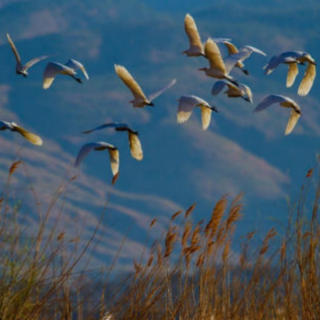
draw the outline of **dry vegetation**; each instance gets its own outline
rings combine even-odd
[[[83,273],[77,273],[75,268],[86,255],[95,235],[88,241],[86,247],[79,251],[74,244],[74,251],[70,254],[70,243],[65,243],[63,234],[56,235],[54,228],[44,237],[47,221],[51,211],[64,189],[53,200],[47,212],[39,218],[39,227],[34,238],[26,244],[23,227],[17,222],[19,213],[9,203],[10,178],[21,164],[17,162],[11,167],[6,188],[1,198],[0,235],[0,320],[17,319],[76,319],[80,320],[91,319],[177,319],[181,320],[194,319],[234,319],[320,319],[319,239],[320,233],[318,211],[320,192],[320,178],[311,169],[307,175],[299,199],[291,207],[288,217],[288,226],[281,236],[273,227],[260,242],[254,230],[239,240],[234,237],[235,228],[243,213],[243,207],[241,195],[230,201],[227,196],[221,198],[216,204],[208,221],[192,222],[193,211],[197,209],[195,203],[185,212],[180,211],[173,214],[164,238],[153,243],[148,253],[144,253],[140,261],[134,261],[133,265],[135,272],[110,280],[110,272],[101,276],[99,288],[93,282],[85,283]],[[157,222],[150,223],[150,233]],[[233,247],[242,248],[235,255]]]

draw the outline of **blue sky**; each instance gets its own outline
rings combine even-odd
[[[26,208],[32,207],[33,200],[23,182],[29,177],[45,209],[64,178],[77,174],[77,179],[68,190],[62,220],[58,231],[67,231],[71,239],[76,232],[75,221],[81,226],[85,223],[85,237],[89,236],[108,197],[109,203],[101,234],[106,235],[98,248],[97,263],[105,262],[115,251],[124,234],[130,229],[129,239],[123,252],[123,263],[131,263],[132,259],[143,248],[150,221],[156,216],[159,221],[154,237],[161,235],[171,215],[180,209],[185,209],[195,202],[194,220],[208,219],[216,201],[226,193],[231,198],[244,191],[245,211],[237,232],[241,235],[250,230],[257,229],[263,232],[276,224],[270,218],[285,221],[288,213],[286,198],[296,199],[307,169],[314,165],[319,146],[319,81],[317,77],[309,96],[299,97],[296,90],[304,72],[302,67],[293,87],[286,89],[285,84],[287,68],[282,66],[268,77],[263,74],[262,68],[272,56],[288,50],[307,51],[319,62],[319,32],[314,28],[320,8],[316,1],[309,1],[303,5],[298,1],[289,3],[277,1],[252,5],[253,1],[237,2],[187,1],[163,2],[161,9],[157,1],[124,1],[117,2],[97,0],[89,4],[84,1],[17,1],[0,5],[1,52],[0,97],[1,119],[20,123],[43,138],[45,144],[40,148],[30,145],[19,136],[6,132],[1,132],[2,155],[0,160],[1,180],[5,182],[6,172],[17,155],[26,162],[28,173],[20,170],[13,181],[16,199],[23,199]],[[254,102],[253,106],[242,100],[209,95],[215,79],[208,78],[196,69],[207,65],[204,58],[188,58],[180,54],[189,46],[183,25],[185,13],[190,13],[195,19],[204,42],[207,37],[229,37],[240,47],[245,44],[256,46],[267,53],[267,57],[254,55],[245,62],[251,74],[246,76],[235,70],[232,75],[252,88]],[[83,62],[91,78],[80,85],[71,79],[59,76],[48,91],[42,89],[42,74],[46,61],[40,63],[30,70],[30,76],[26,79],[14,74],[14,58],[4,35],[9,32],[25,62],[36,55],[54,54],[51,60],[65,63],[69,57]],[[155,91],[173,78],[177,78],[177,85],[155,100],[156,108],[133,109],[129,103],[131,94],[114,72],[114,63],[124,65],[135,77],[145,92]],[[186,124],[176,124],[177,100],[182,95],[196,94],[219,108],[219,114],[213,114],[211,125],[206,133],[201,129],[200,116],[197,109]],[[110,187],[111,175],[107,153],[89,154],[78,172],[71,168],[77,153],[83,143],[101,140],[115,144],[120,149],[120,176],[115,187]],[[296,128],[290,136],[283,135],[289,114],[287,110],[274,106],[264,112],[253,115],[252,111],[260,100],[271,93],[287,95],[301,105],[302,115]],[[90,136],[83,136],[80,132],[109,121],[126,122],[139,131],[145,158],[140,163],[131,158],[125,135],[107,131],[94,133]],[[25,209],[30,215],[30,221],[37,219],[30,209]]]

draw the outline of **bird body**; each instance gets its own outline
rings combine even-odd
[[[272,57],[267,65],[264,67],[266,76],[270,74],[282,63],[288,65],[288,71],[286,85],[287,87],[291,87],[293,84],[299,71],[298,68],[298,64],[301,65],[308,64],[303,78],[298,89],[298,95],[304,96],[308,94],[312,87],[316,74],[316,63],[309,53],[298,51],[288,51]]]
[[[119,77],[130,90],[132,93],[134,97],[134,99],[128,102],[133,103],[133,107],[142,108],[148,105],[149,106],[154,106],[153,102],[151,102],[165,91],[172,87],[176,82],[176,79],[174,79],[163,88],[153,93],[148,96],[146,96],[139,85],[136,81],[124,66],[119,65],[115,65],[115,70],[117,74]]]
[[[111,166],[111,170],[114,178],[118,175],[119,171],[119,154],[118,150],[114,145],[101,141],[99,142],[93,142],[83,145],[78,154],[74,165],[75,167],[79,167],[83,160],[92,150],[97,151],[102,151],[107,149],[109,153]]]
[[[0,120],[0,131],[7,130],[9,130],[13,132],[17,132],[21,135],[27,140],[33,144],[41,146],[43,143],[42,139],[38,136],[26,130],[22,127],[18,125],[14,122],[9,122]]]
[[[128,137],[130,149],[131,154],[134,159],[138,160],[142,160],[143,158],[143,153],[141,143],[138,134],[138,132],[133,130],[125,123],[107,123],[93,129],[85,131],[82,132],[86,134],[87,134],[97,130],[101,130],[107,128],[113,128],[117,131],[127,131],[128,133]]]
[[[75,80],[80,83],[82,83],[82,80],[80,78],[76,77],[76,70],[81,69],[87,80],[89,80],[89,77],[83,65],[79,62],[73,59],[69,59],[66,64],[62,64],[58,62],[48,62],[48,63],[44,71],[43,78],[43,87],[44,89],[48,89],[51,85],[55,79],[55,78],[58,74],[67,75],[71,77]]]
[[[205,48],[205,54],[209,62],[209,67],[200,68],[199,70],[205,72],[207,76],[219,79],[226,79],[233,83],[237,86],[237,81],[233,77],[229,75],[230,72],[237,62],[245,57],[250,54],[248,50],[244,50],[236,54],[230,55],[224,60],[221,55],[220,51],[216,43],[210,38],[206,41]]]
[[[209,126],[210,124],[212,111],[218,112],[218,111],[215,106],[210,106],[206,101],[196,96],[192,95],[188,96],[181,96],[179,100],[178,110],[177,115],[177,122],[180,123],[186,122],[190,117],[195,107],[200,107],[201,111],[202,121],[202,126],[203,130],[206,130]]]
[[[240,51],[247,50],[250,52],[251,52],[246,58],[248,58],[253,52],[256,53],[266,56],[266,54],[262,51],[252,46],[247,45],[243,47],[239,50],[238,49],[234,44],[229,41],[223,41],[224,44],[227,48],[229,57],[230,55],[236,54]],[[248,70],[247,69],[246,70],[243,61],[245,58],[244,58],[236,62],[235,67],[236,67],[240,69],[247,75],[249,74]]]
[[[267,108],[271,105],[277,103],[278,103],[283,107],[287,108],[291,108],[291,114],[285,131],[285,135],[287,135],[291,133],[296,125],[301,115],[301,111],[299,105],[293,100],[285,96],[279,95],[270,95],[265,98],[265,99],[261,101],[257,107],[255,108],[254,112],[258,112],[263,110]]]
[[[227,91],[223,92],[230,98],[235,98],[240,97],[245,100],[251,103],[253,102],[252,97],[252,92],[250,88],[244,84],[240,83],[237,86],[230,82],[225,80],[218,80],[214,85],[211,91],[212,95],[216,95],[220,93],[225,87],[227,87]]]
[[[184,54],[189,57],[194,57],[205,56],[204,47],[201,40],[196,24],[193,18],[190,14],[186,14],[184,23],[185,31],[189,39],[189,49],[186,50],[181,53]],[[228,41],[231,39],[221,38],[214,38],[213,40],[216,42],[221,42]]]
[[[16,48],[16,47],[9,34],[7,34],[7,38],[11,48],[16,60],[16,73],[26,77],[28,76],[28,70],[35,64],[49,57],[50,57],[50,55],[46,55],[37,57],[32,59],[25,64],[23,65],[18,51]]]

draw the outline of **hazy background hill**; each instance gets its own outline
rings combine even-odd
[[[319,62],[320,35],[315,26],[320,15],[320,5],[315,1],[306,1],[303,5],[298,1],[243,2],[224,1],[214,4],[210,1],[161,1],[134,1],[24,1],[1,1],[0,6],[0,40],[1,62],[0,85],[0,119],[18,122],[42,136],[45,144],[41,149],[30,145],[14,134],[2,131],[0,137],[1,150],[0,165],[2,186],[11,162],[19,155],[27,164],[28,174],[21,169],[16,176],[13,202],[22,199],[21,210],[28,210],[31,222],[35,217],[32,207],[32,196],[28,201],[29,186],[35,186],[44,211],[64,177],[73,175],[72,165],[79,149],[86,142],[103,140],[115,144],[120,150],[120,177],[115,187],[110,187],[111,175],[107,153],[89,154],[81,167],[77,179],[67,193],[61,230],[66,232],[71,239],[76,233],[75,220],[80,226],[87,213],[85,234],[89,236],[110,192],[107,214],[101,230],[103,237],[98,248],[97,264],[109,261],[108,257],[114,253],[124,234],[130,229],[128,242],[120,262],[129,263],[143,248],[150,221],[158,216],[158,224],[154,235],[160,234],[172,214],[197,202],[194,219],[199,220],[209,216],[215,201],[228,192],[230,197],[245,191],[246,210],[238,232],[242,234],[251,229],[267,230],[276,223],[269,218],[286,221],[286,197],[294,198],[298,193],[306,171],[312,166],[319,147],[319,81],[317,77],[309,96],[302,98],[296,92],[304,71],[302,67],[293,88],[285,89],[286,67],[282,66],[267,78],[262,69],[271,56],[287,50],[306,50]],[[245,63],[251,74],[247,77],[235,69],[234,76],[251,87],[254,95],[254,105],[238,99],[228,99],[224,96],[212,97],[209,93],[214,82],[196,69],[207,65],[205,59],[188,58],[180,54],[189,46],[183,25],[186,12],[193,14],[204,42],[208,36],[232,38],[236,45],[250,44],[266,52],[268,57],[254,55]],[[58,77],[49,90],[42,90],[42,73],[46,62],[41,62],[32,69],[27,80],[14,74],[15,61],[5,36],[7,32],[12,36],[24,62],[41,54],[55,54],[50,60],[64,62],[71,57],[83,62],[91,78],[80,85],[71,79]],[[156,90],[175,77],[178,83],[155,101],[156,107],[137,110],[130,106],[131,94],[114,72],[114,63],[125,65],[136,78],[146,93]],[[189,122],[181,125],[176,124],[177,98],[188,94],[198,95],[218,107],[219,114],[213,114],[211,126],[206,133],[201,130],[199,110],[195,111]],[[283,135],[288,117],[288,111],[275,107],[259,114],[252,114],[253,107],[269,93],[283,94],[295,99],[301,106],[303,115],[293,133],[287,137]],[[84,130],[109,121],[126,122],[139,131],[145,158],[141,163],[130,157],[126,135],[106,130],[87,136],[80,134]]]

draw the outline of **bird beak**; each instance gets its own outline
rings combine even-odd
[[[206,70],[205,66],[204,68],[199,68],[198,71],[205,71]]]
[[[214,106],[211,106],[211,110],[217,113],[218,113],[218,109]]]
[[[318,64],[314,61],[313,61],[310,63],[316,66]]]

